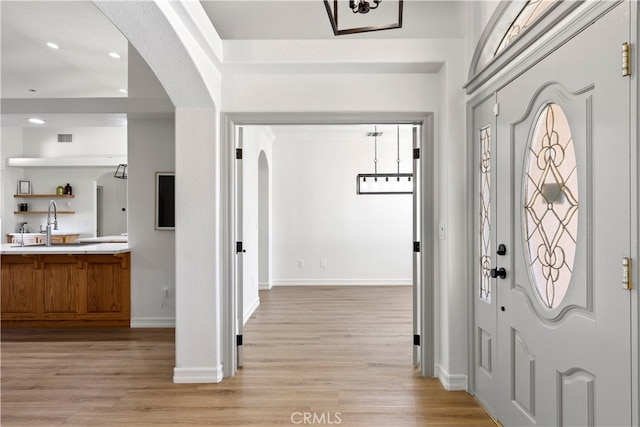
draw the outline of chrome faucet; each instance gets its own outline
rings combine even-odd
[[[27,222],[20,222],[20,231],[21,235],[20,246],[23,247],[24,247],[24,233],[26,228]]]
[[[51,233],[52,229],[51,229],[52,223],[55,229],[53,230],[58,230],[57,215],[57,206],[54,200],[50,200],[48,207],[47,216],[46,235],[45,246],[51,246]],[[51,221],[51,210],[52,204],[54,209],[54,219],[53,223]]]

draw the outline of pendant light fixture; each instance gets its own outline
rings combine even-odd
[[[335,36],[383,30],[402,28],[403,0],[324,0],[325,5],[333,31]]]
[[[400,160],[399,126],[398,124],[396,135],[396,148],[397,156],[396,160],[397,168],[397,173],[378,173],[378,150],[377,137],[382,135],[382,132],[378,132],[376,125],[373,132],[368,132],[365,136],[374,137],[374,174],[357,174],[357,180],[356,193],[360,195],[363,194],[412,194],[413,190],[412,173],[400,173]]]
[[[127,164],[119,164],[114,175],[114,178],[125,179],[125,180],[128,178],[127,173]]]

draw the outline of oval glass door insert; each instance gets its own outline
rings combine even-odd
[[[524,188],[524,230],[525,252],[527,256],[535,289],[542,305],[549,309],[558,308],[568,290],[576,253],[578,222],[578,180],[576,168],[576,158],[571,131],[566,115],[558,104],[549,103],[539,112],[529,144],[528,160],[525,165]]]

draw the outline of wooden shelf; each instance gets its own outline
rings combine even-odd
[[[72,195],[65,195],[67,194],[62,195],[52,194],[14,194],[14,198],[73,198],[76,196]]]
[[[43,214],[45,215],[49,213],[46,211],[14,211],[14,214],[26,215],[30,215]],[[57,214],[75,214],[75,211],[57,211]]]

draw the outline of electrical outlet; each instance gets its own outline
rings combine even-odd
[[[327,260],[322,259],[321,261],[320,259],[320,267],[323,268],[327,268]]]
[[[169,298],[169,289],[168,287],[164,287],[163,289],[162,287],[163,297],[164,298]]]
[[[305,261],[303,260],[298,260],[298,267],[300,268],[304,268],[305,264]]]

